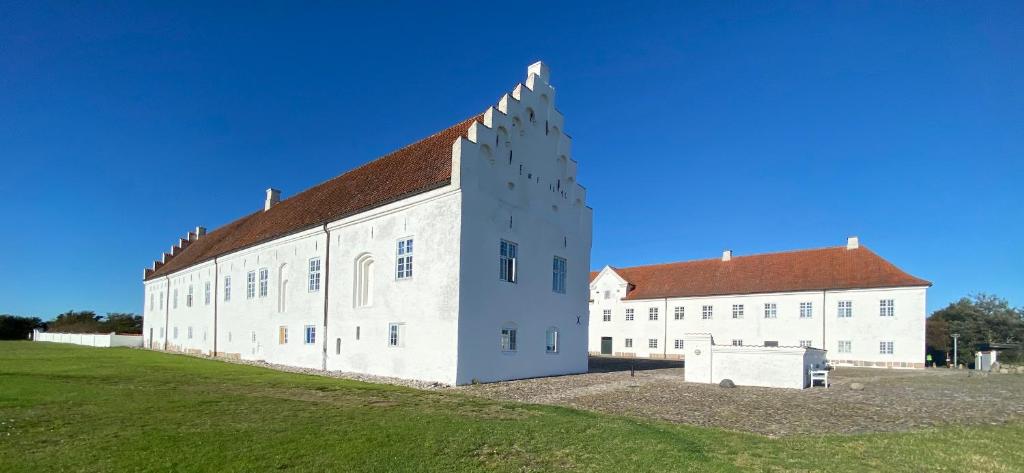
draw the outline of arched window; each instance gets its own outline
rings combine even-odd
[[[286,262],[279,267],[279,276],[277,280],[279,284],[278,293],[278,312],[281,313],[285,312],[287,307],[286,304],[287,291],[288,287],[288,266]]]
[[[491,148],[485,144],[480,146],[480,152],[481,156],[487,160],[490,164],[494,165],[494,157]]]
[[[515,352],[517,349],[517,324],[509,322],[502,326],[500,333],[500,347],[503,352]]]
[[[354,307],[367,307],[372,304],[374,259],[370,253],[365,253],[356,258],[354,268],[354,276],[353,293]]]
[[[509,134],[507,130],[504,126],[500,126],[497,128],[496,141],[496,145],[509,145]]]
[[[546,353],[559,353],[559,331],[557,327],[549,327],[546,331],[546,337],[545,335],[546,345]]]
[[[535,113],[533,109],[529,107],[528,106],[526,110],[528,119],[531,123],[536,123],[536,117]]]

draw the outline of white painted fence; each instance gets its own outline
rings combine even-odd
[[[50,333],[52,332],[41,332],[37,330],[33,333],[33,341],[48,342],[65,343],[96,347],[143,347],[143,335],[119,335],[114,333],[104,334]]]
[[[825,350],[806,347],[779,347],[715,345],[711,334],[684,334],[684,344],[686,348],[684,377],[686,382],[711,383],[716,384],[725,379],[729,379],[739,386],[754,386],[803,389],[810,386],[810,369],[824,366],[826,362]]]

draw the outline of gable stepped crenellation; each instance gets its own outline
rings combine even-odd
[[[153,262],[151,268],[144,268],[144,279],[147,278],[154,272],[166,264],[190,245],[206,233],[205,227],[197,226],[194,231],[189,232],[170,248],[170,251],[162,254],[161,259]]]

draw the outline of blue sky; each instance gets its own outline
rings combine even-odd
[[[549,63],[566,125],[595,216],[592,266],[641,264],[714,257],[727,247],[739,254],[839,245],[850,234],[910,273],[934,281],[928,304],[931,311],[969,292],[992,291],[1024,306],[1024,23],[1024,2],[835,2],[712,3],[534,5],[514,3],[421,6],[395,3],[376,8],[283,2],[255,5],[172,2],[83,3],[1,2],[0,35],[0,312],[50,317],[70,309],[142,312],[141,270],[194,225],[214,228],[261,206],[265,187],[276,186],[287,196],[479,112],[524,78],[526,66],[539,58]]]

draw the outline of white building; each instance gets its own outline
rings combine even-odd
[[[931,282],[911,276],[863,246],[853,236],[846,246],[736,257],[726,250],[722,258],[627,268],[606,267],[591,275],[589,349],[592,354],[684,359],[684,333],[710,333],[717,344],[778,346],[806,346],[825,349],[830,363],[843,365],[924,368],[925,343],[926,291]]]
[[[526,80],[481,114],[286,199],[270,188],[262,209],[208,233],[197,227],[145,272],[145,344],[151,348],[259,360],[288,365],[457,384],[583,372],[587,371],[587,298],[592,212],[587,206],[585,190],[576,182],[576,167],[546,66],[539,62],[529,66]]]

